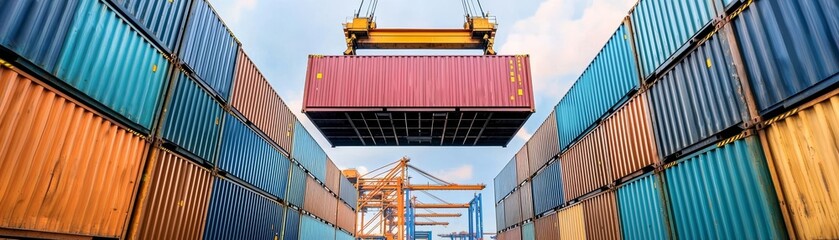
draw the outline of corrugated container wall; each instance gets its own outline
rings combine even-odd
[[[539,218],[534,221],[535,227],[535,236],[537,240],[560,240],[559,236],[558,225],[558,219],[556,214],[551,214],[540,218]]]
[[[581,204],[574,205],[576,206],[563,209],[557,213],[559,229],[559,239],[567,240],[565,239],[586,240],[586,229],[583,205]]]
[[[669,198],[678,237],[682,239],[700,238],[757,239],[786,239],[787,235],[775,193],[762,150],[756,138],[748,137],[720,147],[714,146],[687,157],[664,171]]]
[[[520,183],[524,181],[529,178],[531,174],[529,166],[528,159],[527,145],[526,144],[515,154],[516,168],[516,183]]]
[[[780,183],[778,187],[781,191],[789,215],[797,238],[802,239],[839,239],[839,220],[834,216],[839,216],[839,192],[835,191],[839,186],[839,155],[839,118],[839,92],[835,91],[799,108],[800,110],[772,123],[765,129],[768,157],[772,162]]]
[[[319,181],[325,181],[327,156],[325,152],[310,134],[302,125],[300,122],[295,122],[294,132],[293,149],[291,153],[293,158],[316,177]]]
[[[602,127],[597,127],[584,137],[576,144],[563,154],[560,159],[564,192],[565,198],[570,201],[593,191],[601,188],[612,182],[609,165],[610,163],[608,158],[610,149],[606,147],[607,142],[610,138],[606,128]]]
[[[520,191],[514,191],[508,198],[504,200],[504,213],[506,226],[504,227],[509,227],[517,224],[523,221],[522,214],[521,202]]]
[[[653,84],[649,91],[650,101],[660,157],[667,157],[698,143],[728,128],[736,125],[748,119],[744,97],[738,82],[731,76],[736,76],[732,68],[732,61],[728,53],[728,43],[723,32],[714,35],[696,48]]]
[[[328,189],[337,194],[338,194],[340,185],[340,180],[343,176],[340,169],[336,166],[334,162],[327,156],[326,165],[326,175],[324,183]]]
[[[0,66],[0,177],[0,217],[0,227],[9,228],[119,238],[125,226],[148,146],[145,139],[83,107],[28,76]]]
[[[563,189],[562,165],[558,162],[554,162],[539,173],[533,177],[532,185],[533,197],[534,213],[538,215],[555,208],[565,203],[565,197]]]
[[[667,223],[665,216],[666,212],[660,190],[662,186],[656,175],[649,174],[627,183],[619,187],[617,191],[618,202],[623,235],[623,239],[630,240],[664,240],[669,239]]]
[[[513,191],[514,188],[518,185],[516,181],[516,162],[515,158],[510,160],[494,179],[495,201],[498,202],[502,200],[506,195]]]
[[[328,222],[335,223],[338,203],[336,198],[332,196],[329,192],[312,178],[307,178],[306,183],[306,188],[305,199],[310,199],[309,201],[305,201],[303,205],[303,209]]]
[[[535,174],[539,169],[559,154],[556,116],[556,112],[552,111],[528,141],[526,145],[527,151],[529,170],[530,174]]]
[[[285,215],[284,227],[283,236],[283,240],[297,240],[299,236],[299,232],[301,213],[291,208],[287,208]]]
[[[250,122],[263,132],[272,140],[279,145],[286,154],[290,153],[292,148],[292,135],[296,119],[292,112],[246,54],[240,47],[236,66],[233,90],[230,102],[232,107],[240,113]]]
[[[495,205],[496,221],[496,230],[501,230],[507,227],[506,221],[505,223],[506,218],[504,215],[504,201],[500,202]]]
[[[274,196],[284,199],[286,193],[290,162],[281,152],[263,138],[254,130],[250,128],[233,115],[225,114],[223,133],[220,154],[217,165],[219,169],[232,175]]]
[[[214,181],[212,195],[203,239],[276,239],[282,232],[282,218],[285,207],[279,204],[228,180],[217,177]]]
[[[78,0],[64,1],[42,0],[12,0],[0,2],[0,26],[0,44],[39,66],[47,70],[53,69],[63,48],[67,34],[74,20],[79,2]]]
[[[354,210],[357,205],[358,196],[358,192],[355,186],[346,178],[342,176],[340,179],[340,189],[339,193],[340,199],[344,201],[350,205]]]
[[[337,209],[337,215],[336,224],[338,227],[347,231],[354,232],[356,223],[356,212],[349,206],[340,202],[339,201]]]
[[[586,231],[587,238],[591,239],[614,240],[622,240],[620,222],[618,215],[618,209],[616,201],[615,191],[609,191],[586,200],[582,203],[584,211]]]
[[[302,215],[300,222],[299,239],[302,240],[323,240],[334,239],[336,232],[334,228],[314,218],[307,215]]]
[[[655,142],[652,132],[652,125],[650,121],[648,107],[647,93],[643,92],[635,96],[603,122],[602,126],[607,129],[609,135],[604,143],[604,147],[609,149],[607,152],[610,159],[610,167],[612,179],[618,179],[624,177],[641,169],[653,165],[659,161],[657,154]]]
[[[235,38],[206,0],[194,0],[187,27],[183,44],[180,50],[180,57],[191,70],[220,97],[226,101],[228,99],[233,76],[233,72],[239,44]]]
[[[522,215],[522,219],[525,220],[534,218],[533,197],[534,199],[533,192],[531,186],[531,182],[525,182],[519,189],[521,201]]]
[[[523,224],[521,228],[522,240],[536,240],[534,223],[532,222],[528,222],[530,223]]]
[[[169,54],[173,54],[177,43],[184,27],[184,22],[187,15],[187,11],[190,4],[190,0],[149,1],[143,0],[110,0],[118,6],[136,22],[154,39],[165,48]]]
[[[129,238],[134,239],[202,239],[209,202],[212,179],[212,172],[188,160],[166,150],[157,149],[155,159],[149,162],[151,170],[150,176],[144,183],[144,188],[140,194],[138,208],[133,221],[133,229]]]
[[[583,134],[598,120],[625,97],[631,91],[638,88],[640,81],[632,49],[629,29],[624,23],[620,26],[574,84],[562,98],[556,108],[557,126],[559,138],[559,149],[562,151]]]
[[[161,93],[168,79],[170,63],[164,55],[107,6],[100,1],[80,1],[78,11],[55,68],[50,70],[59,79],[149,131],[161,104]]]
[[[222,117],[224,113],[220,105],[194,81],[182,72],[179,72],[173,96],[171,102],[165,111],[166,115],[164,120],[162,137],[184,149],[205,161],[215,163],[216,156],[218,148]]]
[[[304,199],[306,191],[307,186],[307,182],[308,176],[303,169],[296,165],[292,165],[291,168],[288,186],[286,196],[285,198],[286,202],[298,207],[302,208],[304,204]]]
[[[520,226],[518,226],[508,230],[505,234],[505,240],[522,240],[522,232]]]
[[[671,56],[682,50],[686,43],[704,27],[710,23],[714,16],[714,10],[710,1],[672,1],[650,0],[641,0],[635,7],[630,14],[638,54],[640,59],[644,77],[648,77],[661,66],[665,65]]]
[[[351,235],[349,233],[342,231],[336,231],[336,240],[355,240],[355,238]]]
[[[789,107],[808,95],[814,94],[810,90],[818,90],[839,81],[839,44],[835,44],[839,38],[839,19],[834,16],[839,10],[839,2],[826,0],[790,1],[767,0],[756,1],[736,18],[733,24],[748,78],[751,84],[759,109],[765,113],[772,110],[777,106]]]

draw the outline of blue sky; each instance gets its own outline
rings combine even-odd
[[[483,183],[488,186],[484,191],[484,220],[485,232],[495,232],[495,219],[492,180],[548,114],[619,24],[635,1],[627,0],[590,1],[586,0],[484,0],[484,10],[497,17],[499,26],[495,48],[501,54],[530,54],[535,88],[536,111],[508,148],[393,148],[324,148],[340,168],[373,169],[406,156],[410,157],[413,165],[450,181],[462,183]],[[265,76],[323,147],[329,145],[300,111],[308,54],[339,55],[345,48],[341,23],[350,19],[360,0],[281,1],[273,0],[209,0],[219,13]],[[463,14],[460,2],[451,0],[426,0],[420,1],[384,0],[379,2],[376,18],[379,27],[458,28],[462,26]],[[466,217],[459,219],[447,219],[451,224],[447,227],[418,227],[418,230],[432,230],[435,234],[466,230]],[[468,202],[474,192],[435,192],[449,202]],[[359,54],[392,54],[389,52],[367,51]],[[436,202],[420,194],[419,199],[425,202]],[[429,54],[449,54],[453,53],[436,51]],[[476,54],[473,52],[456,52],[453,54]],[[407,52],[422,54],[427,52]]]

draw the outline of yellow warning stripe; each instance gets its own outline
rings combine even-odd
[[[769,126],[792,115],[797,113],[799,110],[800,109],[796,108],[783,114],[772,118],[763,122],[762,124],[765,126]]]
[[[721,147],[734,142],[741,139],[746,138],[744,137],[748,136],[748,132],[744,132],[732,137],[731,137],[722,141],[718,143],[717,142],[717,147]]]

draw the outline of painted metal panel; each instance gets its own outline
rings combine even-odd
[[[291,153],[293,159],[302,164],[304,168],[313,174],[318,180],[325,181],[327,156],[324,151],[308,131],[304,128],[300,122],[295,122],[294,132],[293,149]]]
[[[839,44],[835,44],[839,38],[839,19],[834,16],[839,10],[839,2],[827,0],[792,1],[766,0],[768,1],[756,1],[736,18],[733,25],[735,30],[748,78],[751,84],[759,109],[764,113],[772,111],[774,107],[791,107],[804,98],[814,94],[814,90],[819,90],[839,81]]]
[[[505,231],[505,236],[504,240],[522,240],[522,232],[520,226],[518,226],[511,229],[509,229],[506,233]]]
[[[303,209],[328,222],[335,223],[337,210],[337,199],[322,186],[312,178],[307,178],[306,183],[305,199],[309,199],[309,201],[305,201],[303,205]]]
[[[297,240],[299,235],[300,222],[301,214],[296,210],[287,207],[284,224],[283,240]]]
[[[268,136],[272,140],[280,146],[286,153],[290,153],[292,149],[292,135],[296,120],[295,116],[255,65],[240,47],[236,67],[234,81],[234,85],[230,102],[232,107],[242,114],[245,118]]]
[[[357,205],[358,196],[358,192],[355,186],[345,177],[341,177],[340,182],[340,189],[339,193],[340,199],[344,201],[350,205],[354,210]]]
[[[509,227],[517,224],[522,222],[522,213],[520,192],[515,190],[508,198],[504,200],[504,212],[506,226],[504,227]]]
[[[221,106],[191,78],[187,77],[183,72],[179,72],[172,100],[166,110],[166,114],[162,128],[162,137],[193,154],[200,159],[215,164],[218,150],[222,118],[224,114]]]
[[[572,207],[568,208],[562,210],[557,213],[559,229],[559,239],[571,239],[584,240],[587,238],[586,233],[586,223],[585,221],[583,205],[579,204]]]
[[[336,232],[334,228],[314,218],[307,215],[302,215],[300,222],[299,238],[297,239],[304,240],[323,240],[334,239]]]
[[[228,180],[215,177],[204,236],[204,239],[276,239],[282,232],[282,218],[285,207],[273,201]]]
[[[522,219],[525,220],[534,218],[533,195],[531,186],[531,182],[525,182],[518,191],[520,192],[521,203],[522,213]]]
[[[504,215],[504,201],[497,203],[495,207],[496,219],[496,229],[500,231],[501,230],[507,227],[506,222],[505,223],[506,218]]]
[[[559,149],[564,150],[579,137],[585,133],[592,125],[617,104],[631,91],[638,88],[640,81],[631,45],[631,40],[628,36],[630,29],[623,23],[608,41],[582,74],[563,97],[555,108],[557,120],[559,143]]]
[[[521,228],[522,228],[521,233],[522,231],[522,240],[536,240],[535,230],[534,223],[532,222],[528,222],[530,223],[523,224]]]
[[[55,68],[50,70],[56,77],[130,120],[150,130],[161,103],[161,93],[168,79],[170,63],[158,50],[108,7],[99,1],[81,1],[75,20],[68,35]]]
[[[516,168],[516,182],[519,183],[523,182],[531,176],[530,168],[529,167],[527,146],[526,144],[515,154]]]
[[[559,154],[557,130],[557,121],[556,112],[552,111],[540,126],[534,133],[527,143],[527,151],[529,170],[531,174],[535,174],[540,169]]]
[[[834,239],[839,238],[839,205],[839,196],[836,190],[839,184],[839,148],[839,113],[839,92],[835,91],[799,108],[784,118],[775,119],[765,130],[767,152],[778,178],[777,187],[784,202],[797,238],[802,239]]]
[[[476,107],[499,108],[522,108],[526,111],[532,111],[534,106],[529,59],[528,55],[518,56],[467,56],[310,56],[307,74],[303,110],[307,111],[312,108],[422,107],[427,108]]]
[[[79,0],[58,1],[46,0],[7,0],[0,3],[0,40],[0,44],[22,56],[36,65],[48,70],[53,69],[59,57],[71,25],[74,21],[78,7]]]
[[[621,222],[623,239],[630,240],[663,240],[668,239],[668,230],[665,219],[666,210],[660,193],[661,185],[658,179],[655,175],[649,174],[640,178],[627,183],[618,188],[617,193]]]
[[[343,176],[340,169],[336,166],[334,162],[327,156],[326,165],[326,175],[324,183],[328,189],[337,194],[339,190],[340,184],[340,179]]]
[[[517,187],[516,176],[516,159],[512,158],[499,173],[494,179],[494,183],[495,195],[496,202],[500,201]]]
[[[552,212],[552,214],[544,216],[535,220],[534,222],[535,226],[535,238],[539,240],[559,240],[558,223],[558,219],[556,214]]]
[[[0,227],[72,234],[120,238],[123,232],[148,147],[145,139],[89,110],[30,77],[15,70],[0,67],[0,217]]]
[[[613,179],[610,173],[610,162],[608,158],[610,149],[606,147],[610,135],[607,128],[597,127],[589,133],[562,155],[560,159],[563,183],[564,195],[567,200],[572,200],[605,186],[612,182]]]
[[[187,9],[190,5],[190,0],[184,0],[151,1],[145,0],[111,0],[115,6],[119,7],[144,29],[152,38],[165,48],[168,53],[173,53],[180,35],[183,31],[185,19],[187,15]]]
[[[286,202],[298,207],[303,208],[307,184],[306,184],[308,176],[303,169],[296,165],[291,166],[289,181],[287,191],[285,198]]]
[[[601,124],[609,133],[608,140],[604,141],[605,147],[610,149],[606,152],[609,154],[611,175],[613,179],[618,179],[624,177],[641,169],[653,165],[659,161],[657,154],[655,141],[652,132],[652,127],[648,107],[647,93],[644,92],[637,95],[616,111]]]
[[[666,64],[672,56],[688,45],[689,41],[705,26],[710,24],[715,14],[715,10],[711,5],[711,1],[704,0],[700,1],[681,0],[677,1],[657,0],[641,0],[630,14],[637,51],[641,62],[643,77],[649,77],[660,67]]]
[[[355,238],[351,235],[349,233],[342,231],[336,231],[336,240],[355,240]]]
[[[732,77],[737,75],[732,69],[732,61],[727,54],[728,44],[725,39],[724,33],[717,33],[696,48],[653,84],[649,91],[650,103],[660,157],[666,157],[698,143],[726,129],[741,123],[749,118],[746,110],[744,96],[737,80]]]
[[[610,239],[614,239],[618,240],[622,239],[620,221],[618,215],[618,209],[616,201],[616,195],[614,191],[609,191],[588,199],[582,203],[584,211],[586,231],[587,238],[592,239],[601,239],[605,240]]]
[[[228,29],[215,11],[206,0],[195,0],[190,15],[185,34],[183,45],[180,50],[180,57],[187,66],[195,72],[199,79],[208,85],[221,98],[227,100],[231,87],[239,43]]]
[[[758,239],[787,239],[787,235],[775,193],[769,174],[764,156],[757,138],[749,137],[719,147],[713,146],[703,151],[684,158],[664,171],[674,222],[678,237],[683,239],[696,238],[741,239],[751,238]]]
[[[254,130],[250,128],[231,114],[225,114],[223,133],[220,154],[218,161],[218,168],[276,197],[284,198],[286,191],[290,164],[290,160]]]
[[[152,169],[148,179],[144,179],[144,186],[138,198],[138,209],[133,222],[135,230],[131,234],[131,239],[202,239],[210,198],[210,193],[212,181],[212,172],[174,153],[161,149],[156,149],[156,155],[147,167]]]
[[[565,197],[563,189],[562,165],[558,162],[555,162],[548,166],[542,171],[533,177],[532,185],[533,193],[533,197],[534,213],[538,215],[547,211],[555,208],[565,203]]]
[[[349,206],[341,202],[338,202],[337,213],[337,217],[336,224],[338,227],[347,231],[354,232],[356,224],[356,212]]]

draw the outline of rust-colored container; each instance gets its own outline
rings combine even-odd
[[[326,167],[326,175],[324,184],[326,185],[328,189],[335,193],[336,195],[339,193],[340,183],[340,179],[342,176],[341,172],[331,159],[327,156]]]
[[[304,210],[311,213],[320,218],[334,224],[336,223],[336,216],[338,200],[332,195],[322,186],[311,177],[307,177],[306,182],[306,191],[304,199],[307,199],[304,203]]]
[[[559,238],[563,240],[573,239],[574,240],[586,240],[586,226],[584,214],[584,207],[580,204],[562,210],[557,213],[559,229]]]
[[[535,132],[527,144],[528,158],[531,173],[535,173],[550,160],[559,154],[557,125],[555,111],[553,111],[540,126]]]
[[[515,154],[516,164],[516,173],[517,183],[521,183],[530,177],[531,173],[528,162],[528,158],[527,143]]]
[[[534,220],[535,228],[535,235],[537,240],[560,240],[558,228],[558,216],[554,213]]]
[[[610,149],[605,147],[609,136],[607,129],[601,126],[594,129],[574,145],[573,145],[560,157],[564,193],[567,200],[572,200],[609,184],[612,180],[609,168],[609,155]]]
[[[609,191],[586,200],[582,203],[584,211],[586,231],[587,238],[591,239],[614,240],[621,240],[621,230],[618,216],[618,212],[616,200],[616,196],[614,191]]]
[[[533,193],[532,194],[531,182],[525,182],[519,190],[520,193],[522,213],[522,220],[532,219],[534,216]]]
[[[166,150],[156,149],[153,158],[150,162],[148,178],[144,179],[143,187],[140,191],[140,197],[133,217],[130,235],[132,239],[202,239],[203,235],[212,185],[212,172],[184,158]]]
[[[504,240],[522,240],[521,227],[519,226],[515,226],[517,227],[512,228],[505,233],[505,235]]]
[[[25,74],[0,66],[0,228],[17,229],[116,238],[120,238],[125,228],[132,202],[148,147],[146,140],[135,133],[104,118]]]
[[[612,179],[618,179],[658,162],[658,158],[656,146],[651,128],[646,91],[631,99],[603,122],[602,127],[607,129],[609,134],[606,144],[602,147],[609,148],[608,152],[610,161],[610,166]]]
[[[291,153],[293,129],[296,120],[295,116],[251,60],[247,56],[244,51],[240,48],[237,60],[233,91],[231,98],[231,104],[233,108],[239,112],[250,122],[258,128],[283,149],[287,156],[290,151]]]
[[[342,202],[338,202],[337,213],[336,225],[340,228],[345,230],[349,232],[355,232],[356,216],[356,212],[352,210],[350,206],[345,204]]]

